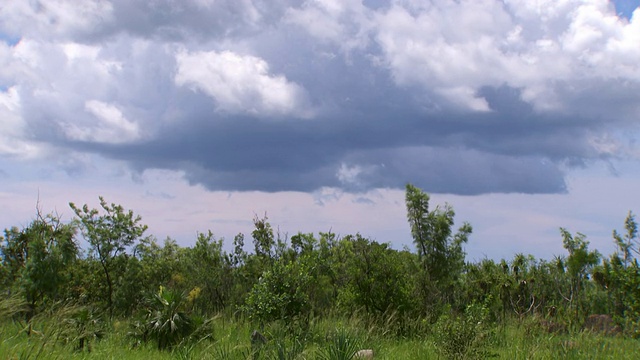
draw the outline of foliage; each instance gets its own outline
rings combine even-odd
[[[69,271],[78,254],[78,247],[74,238],[76,229],[72,224],[62,224],[58,216],[50,215],[43,216],[38,209],[37,218],[25,228],[20,230],[14,227],[5,231],[4,243],[0,247],[3,268],[6,272],[4,287],[24,296],[29,309],[24,313],[27,321],[37,313],[39,307],[48,301],[53,302],[64,298],[67,290],[65,286],[69,279]]]
[[[64,322],[67,327],[65,341],[69,343],[76,344],[76,350],[82,351],[86,349],[91,352],[91,342],[100,339],[104,336],[105,328],[101,315],[97,313],[94,309],[86,306],[79,306],[74,308],[64,320]]]
[[[625,220],[625,231],[624,236],[620,234],[615,230],[613,232],[613,237],[618,250],[617,255],[622,257],[622,265],[626,268],[631,264],[634,252],[637,255],[639,251],[638,246],[639,239],[638,238],[638,226],[635,220],[635,215],[631,212],[629,212]]]
[[[348,236],[341,240],[338,245],[347,254],[342,271],[347,275],[345,284],[339,292],[339,304],[349,312],[362,308],[368,313],[382,314],[387,311],[398,311],[402,313],[412,310],[413,306],[411,298],[411,285],[408,278],[402,253],[390,249],[388,244],[382,244],[364,238],[358,234],[354,236]]]
[[[309,314],[307,289],[311,281],[304,263],[297,261],[288,263],[276,262],[271,270],[265,271],[250,292],[247,300],[245,309],[250,318],[262,324],[276,320],[283,320],[291,322],[299,318],[305,318]]]
[[[270,224],[266,215],[262,218],[258,218],[256,215],[253,220],[255,229],[253,230],[252,234],[255,252],[256,256],[262,258],[264,262],[270,263],[275,256],[274,247],[276,243],[274,236],[274,232]]]
[[[624,222],[625,228],[624,237],[614,229],[613,233],[614,242],[618,250],[602,263],[594,272],[594,278],[601,289],[607,292],[610,307],[610,311],[619,324],[624,326],[626,332],[635,337],[640,337],[640,266],[636,257],[638,253],[638,226],[633,213],[629,212]]]
[[[222,239],[216,241],[211,231],[206,234],[198,233],[195,246],[185,252],[185,262],[184,271],[190,274],[186,282],[191,289],[199,288],[197,295],[193,297],[194,305],[199,311],[203,313],[223,310],[227,304],[231,295],[231,290],[233,285],[232,270],[231,264],[227,255],[223,250],[223,243]]]
[[[320,351],[318,358],[322,360],[351,360],[360,348],[361,344],[356,337],[347,330],[343,328],[338,328],[332,335],[330,340],[324,349]]]
[[[600,254],[596,251],[590,251],[588,248],[588,242],[585,235],[580,233],[573,236],[566,230],[562,228],[560,230],[562,235],[564,248],[570,253],[565,262],[561,259],[558,260],[558,267],[560,271],[568,273],[568,286],[560,290],[564,298],[569,304],[571,310],[575,305],[576,299],[580,297],[584,287],[585,280],[593,267],[599,263],[600,259]]]
[[[148,337],[157,343],[158,349],[163,350],[169,349],[178,344],[192,334],[197,327],[192,318],[185,310],[186,298],[185,294],[177,291],[167,289],[160,287],[159,291],[151,297],[148,310],[146,322],[146,329],[148,332]]]
[[[625,336],[640,337],[640,276],[637,227],[633,213],[627,214],[624,231],[612,233],[618,251],[600,262],[601,254],[591,249],[585,235],[560,229],[560,239],[567,253],[548,261],[519,253],[512,258],[465,263],[464,248],[472,229],[466,222],[456,233],[452,206],[429,207],[429,195],[408,184],[406,196],[407,214],[416,250],[394,249],[392,245],[367,238],[359,234],[340,236],[333,233],[298,233],[290,238],[273,229],[266,216],[254,219],[251,250],[245,251],[244,234],[237,234],[228,253],[223,239],[216,239],[211,231],[197,234],[193,245],[184,247],[168,237],[161,245],[153,237],[145,237],[140,217],[100,198],[101,210],[72,206],[78,219],[65,225],[55,215],[40,215],[25,228],[6,228],[0,244],[0,329],[10,329],[0,342],[0,353],[13,357],[39,358],[51,353],[62,359],[86,351],[122,354],[106,344],[121,344],[127,328],[137,341],[136,351],[142,358],[234,358],[287,359],[348,357],[363,341],[375,343],[376,358],[478,358],[498,354],[506,358],[545,358],[607,355],[605,351],[594,352],[588,347],[619,343],[610,338],[579,338],[584,320],[594,316],[607,317],[625,328]],[[76,229],[80,229],[88,244],[86,256],[79,251],[75,238]],[[257,328],[267,337],[260,346],[250,344],[250,334]],[[509,351],[509,341],[514,341],[517,349]],[[29,346],[21,344],[27,333]],[[389,350],[402,348],[400,355]]]
[[[455,213],[452,207],[448,203],[443,207],[437,206],[433,211],[429,209],[429,195],[411,184],[406,184],[406,197],[407,217],[411,228],[411,232],[422,267],[421,294],[426,308],[432,308],[435,302],[451,302],[454,291],[455,282],[459,278],[464,266],[465,253],[463,247],[472,231],[471,224],[465,223],[454,236],[452,229]]]
[[[489,354],[487,348],[490,329],[487,322],[488,318],[488,310],[486,306],[472,302],[467,308],[463,315],[459,315],[444,313],[438,320],[435,326],[434,337],[435,344],[440,354],[449,359],[477,359],[486,358]]]
[[[79,220],[84,238],[88,241],[90,254],[99,261],[106,285],[105,296],[107,300],[107,308],[111,317],[113,317],[114,305],[114,291],[123,272],[127,269],[128,261],[127,250],[133,248],[147,229],[146,225],[140,225],[141,216],[134,216],[133,211],[125,211],[121,205],[109,204],[103,198],[99,197],[101,209],[105,213],[101,215],[99,210],[89,208],[86,204],[80,208],[73,203],[69,203]]]

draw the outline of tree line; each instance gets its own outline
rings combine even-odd
[[[299,233],[289,237],[274,230],[266,216],[253,218],[254,229],[247,240],[242,233],[234,237],[232,251],[226,251],[222,241],[210,232],[198,233],[194,246],[182,247],[169,237],[161,243],[146,233],[147,227],[134,212],[100,198],[100,209],[70,204],[76,218],[65,223],[55,214],[43,214],[38,210],[35,218],[26,227],[5,229],[0,246],[0,289],[6,298],[17,296],[25,305],[19,316],[26,324],[36,315],[57,304],[70,302],[84,306],[108,319],[135,317],[144,318],[150,325],[159,313],[149,309],[170,308],[170,316],[178,315],[194,329],[186,313],[204,318],[217,314],[246,319],[260,326],[274,322],[282,322],[293,328],[304,328],[314,318],[363,313],[374,321],[380,320],[389,331],[399,336],[414,336],[443,316],[458,316],[480,307],[489,320],[496,322],[533,317],[552,319],[567,326],[580,326],[591,314],[609,314],[627,334],[636,335],[640,317],[640,273],[637,223],[631,211],[627,216],[622,234],[614,230],[613,237],[617,250],[607,258],[591,248],[585,235],[561,229],[558,236],[567,252],[550,260],[537,259],[530,255],[517,254],[511,259],[466,262],[464,247],[472,233],[472,225],[465,223],[454,229],[454,209],[448,204],[432,207],[427,193],[410,184],[406,186],[407,218],[416,249],[399,250],[357,234],[341,236],[331,233]],[[87,241],[86,250],[79,247],[80,236]]]

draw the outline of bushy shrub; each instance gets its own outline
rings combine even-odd
[[[439,353],[446,358],[451,359],[475,359],[486,358],[488,355],[487,346],[490,333],[486,323],[488,316],[488,310],[485,306],[474,303],[466,307],[465,314],[459,315],[455,315],[450,312],[445,312],[438,320],[435,326],[434,334],[434,342]]]
[[[284,264],[278,261],[270,270],[265,271],[250,292],[244,309],[251,319],[262,324],[277,320],[284,320],[292,324],[301,318],[306,318],[309,313],[309,300],[307,292],[311,279],[306,268],[301,263],[293,262]]]

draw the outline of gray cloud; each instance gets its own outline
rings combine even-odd
[[[124,161],[137,171],[156,168],[182,171],[188,180],[213,190],[314,191],[328,186],[356,193],[374,188],[398,188],[410,181],[430,191],[466,194],[494,192],[550,193],[566,191],[565,172],[573,166],[587,166],[596,161],[630,156],[633,152],[617,134],[635,126],[640,112],[640,40],[634,34],[640,19],[620,20],[605,3],[575,1],[549,7],[547,17],[537,16],[527,1],[466,6],[436,7],[405,2],[355,1],[195,1],[187,2],[97,1],[80,8],[57,6],[47,1],[39,10],[26,5],[0,9],[0,19],[8,20],[1,31],[21,33],[22,42],[0,49],[0,61],[13,71],[0,74],[0,113],[13,121],[0,126],[18,144],[1,152],[14,156],[17,150],[38,154],[32,147],[47,146],[64,151],[89,152]],[[579,36],[581,28],[598,30],[589,37]],[[456,29],[442,19],[457,19]],[[72,17],[82,15],[94,23]]]

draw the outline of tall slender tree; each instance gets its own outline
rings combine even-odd
[[[591,269],[597,265],[600,261],[600,254],[595,250],[588,250],[589,243],[584,234],[578,233],[574,236],[564,228],[559,228],[563,239],[563,245],[569,254],[565,261],[561,259],[557,260],[558,266],[564,273],[565,270],[568,280],[568,285],[564,291],[561,290],[562,295],[569,305],[569,309],[577,309],[576,304],[580,305],[579,301],[577,302],[583,294],[583,289]]]
[[[452,207],[446,203],[443,207],[438,206],[430,212],[429,205],[429,195],[411,184],[406,184],[406,195],[407,217],[422,267],[423,275],[422,288],[423,296],[432,298],[431,300],[425,299],[427,303],[435,301],[434,297],[449,301],[453,291],[452,287],[464,268],[465,253],[463,247],[472,231],[471,225],[465,222],[454,236],[452,229],[455,213]]]
[[[623,264],[625,268],[629,266],[633,258],[633,253],[638,254],[638,227],[633,213],[630,210],[625,220],[625,232],[623,236],[615,230],[613,232],[613,237],[618,249],[618,251],[622,257]]]

